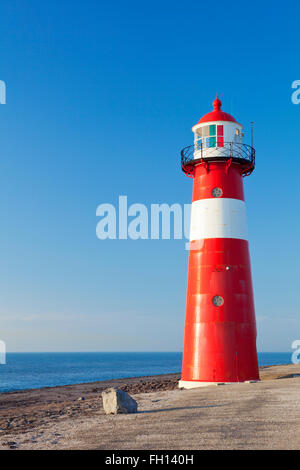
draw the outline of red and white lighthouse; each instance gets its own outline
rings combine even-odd
[[[213,104],[214,110],[207,114],[192,128],[194,135],[194,145],[184,148],[181,153],[183,171],[194,179],[191,217],[187,295],[182,374],[179,387],[192,388],[210,384],[240,382],[259,379],[256,345],[256,327],[246,220],[246,212],[243,187],[243,177],[250,174],[254,169],[255,159],[255,151],[253,147],[243,143],[243,127],[230,115],[221,110],[222,103],[217,97]]]

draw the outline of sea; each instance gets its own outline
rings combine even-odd
[[[122,378],[148,376],[171,373],[179,373],[181,369],[182,353],[176,352],[149,352],[145,353],[139,352],[114,352],[81,352],[75,353],[65,352],[61,353],[8,353],[6,357],[6,364],[0,364],[0,393],[21,390],[46,387],[50,387]],[[258,354],[259,365],[264,366],[291,363],[291,352],[264,352]]]

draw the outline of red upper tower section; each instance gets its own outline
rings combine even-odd
[[[221,109],[222,103],[219,99],[217,94],[216,98],[213,102],[213,106],[214,110],[212,112],[208,113],[201,118],[197,124],[200,124],[206,122],[218,121],[222,121],[237,122],[234,118],[234,117],[229,114],[222,111]]]

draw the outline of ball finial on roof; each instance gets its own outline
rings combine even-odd
[[[217,93],[216,98],[213,102],[213,106],[215,110],[220,110],[222,105],[222,102],[219,100],[218,95]]]
[[[221,109],[222,103],[219,99],[217,94],[216,98],[213,102],[213,111],[210,112],[202,117],[196,125],[208,122],[220,121],[231,122],[236,122],[236,121],[233,116],[225,112]]]

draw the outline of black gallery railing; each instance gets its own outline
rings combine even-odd
[[[199,143],[184,148],[181,152],[181,165],[184,172],[188,174],[193,173],[193,167],[197,164],[201,163],[201,161],[226,160],[232,159],[233,162],[240,163],[242,166],[244,176],[248,175],[254,170],[255,164],[255,149],[251,146],[246,144],[233,142],[225,142],[222,147],[215,146],[215,147],[210,146]]]

